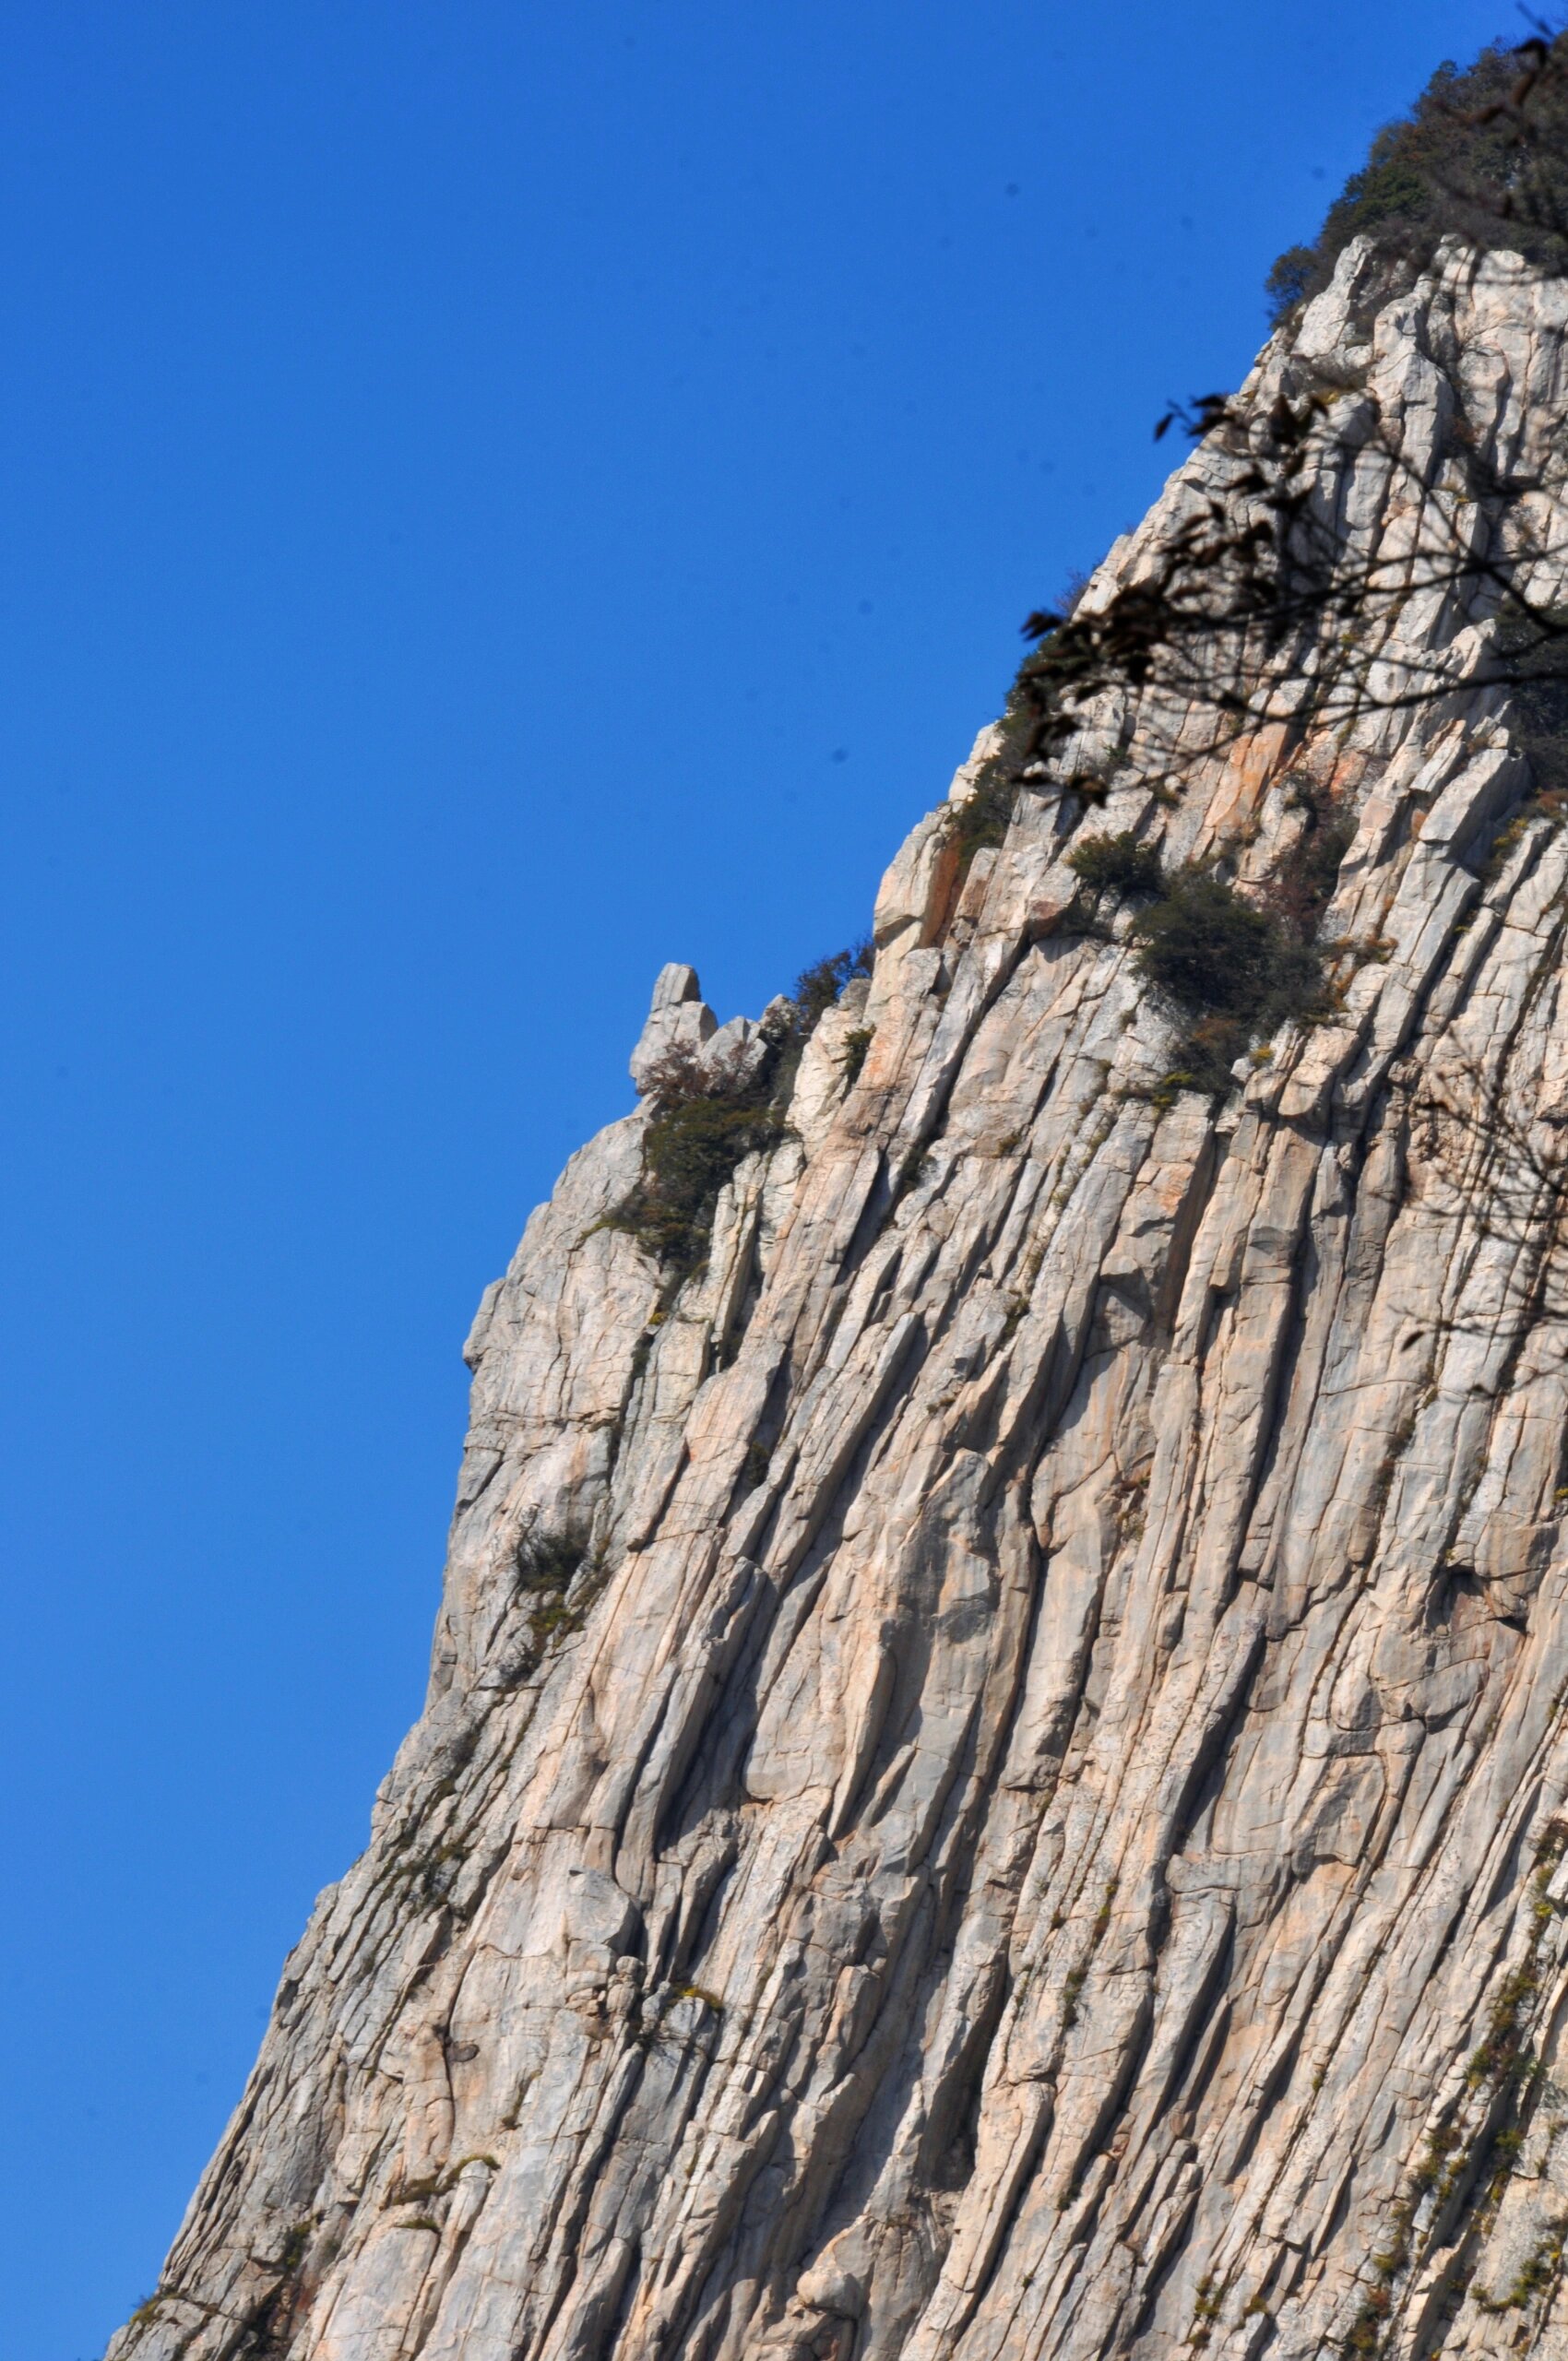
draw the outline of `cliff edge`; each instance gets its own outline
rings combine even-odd
[[[1311,523],[1380,586],[1375,626],[1328,601],[1289,643],[1242,634],[1257,699],[1129,661],[1008,765],[1017,716],[990,733],[892,863],[875,908],[875,963],[807,1026],[790,1006],[718,1029],[689,968],[665,970],[636,1064],[644,1101],[575,1156],[474,1323],[472,1406],[425,1711],[378,1797],[370,1849],[317,1908],[285,1971],[258,2062],[149,2301],[109,2347],[113,2361],[893,2361],[1555,2354],[1568,2350],[1568,1377],[1560,1176],[1568,1142],[1567,840],[1545,752],[1489,667],[1504,561],[1551,607],[1568,407],[1568,282],[1452,243],[1405,285],[1357,243],[1088,587],[1073,621],[1115,620],[1205,531],[1224,550]],[[728,1123],[734,1157],[696,1242],[651,1227],[672,1109],[697,1103]],[[1209,982],[1170,967],[1171,928],[1200,880],[1271,969],[1273,999],[1210,943]]]

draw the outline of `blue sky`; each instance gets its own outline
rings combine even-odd
[[[5,3],[0,110],[0,774],[4,794],[4,1459],[9,1876],[0,1988],[6,2122],[0,2361],[85,2361],[144,2293],[245,2074],[286,1947],[365,1837],[370,1797],[420,1699],[465,1403],[458,1347],[475,1301],[573,1145],[631,1103],[624,1062],[660,962],[692,960],[721,1015],[758,1008],[810,959],[864,932],[878,872],[1003,698],[1021,620],[1145,508],[1170,458],[1150,432],[1167,400],[1236,383],[1264,330],[1260,281],[1436,62],[1516,23],[1504,0],[1019,6],[1004,0],[519,5],[519,0]]]

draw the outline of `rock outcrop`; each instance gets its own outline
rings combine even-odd
[[[1454,247],[1402,288],[1359,245],[1088,587],[1087,612],[1146,574],[1206,503],[1243,515],[1247,440],[1285,399],[1308,406],[1311,499],[1346,546],[1405,574],[1371,660],[1395,689],[1325,724],[1317,706],[1228,734],[1128,688],[1019,788],[1004,836],[966,858],[961,815],[985,788],[994,732],[896,859],[875,906],[875,967],[805,1041],[784,1133],[742,1160],[719,1196],[705,1264],[674,1287],[617,1216],[639,1186],[647,1105],[576,1155],[473,1325],[473,1400],[425,1711],[377,1798],[370,1849],[319,1904],[284,1974],[260,2058],[148,2304],[110,2347],[115,2361],[1006,2361],[1568,2353],[1568,1365],[1558,1175],[1568,1135],[1567,833],[1487,665],[1487,585],[1422,572],[1423,536],[1490,531],[1473,468],[1508,476],[1547,599],[1568,410],[1568,284]],[[1330,998],[1240,1058],[1228,1092],[1182,1086],[1177,1023],[1140,965],[1130,903],[1085,918],[1074,846],[1122,831],[1266,899],[1314,813],[1333,809],[1346,839],[1323,923]],[[717,1027],[689,968],[665,969],[636,1063],[755,1057],[756,1027]],[[1400,695],[1401,666],[1440,671],[1445,694]]]

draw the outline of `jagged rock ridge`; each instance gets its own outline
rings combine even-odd
[[[1550,1174],[1568,1108],[1562,924],[1568,840],[1481,673],[1486,623],[1414,569],[1378,660],[1441,658],[1452,694],[1378,704],[1333,730],[1281,721],[1206,752],[1206,716],[1088,715],[1076,760],[1024,786],[1005,836],[960,874],[954,816],[977,791],[992,736],[895,860],[876,905],[874,976],[824,1016],[805,1047],[783,1138],[742,1162],[719,1201],[707,1264],[674,1294],[616,1215],[638,1184],[646,1107],[577,1153],[475,1321],[473,1401],[426,1709],[378,1797],[369,1851],[320,1904],[285,1973],[259,2061],[149,2304],[111,2345],[113,2361],[385,2361],[1096,2356],[1562,2354],[1568,2184],[1568,1730],[1567,1391]],[[1416,286],[1390,289],[1358,245],[1301,323],[1266,350],[1236,414],[1316,388],[1313,496],[1351,544],[1387,553],[1469,528],[1465,456],[1544,476],[1530,514],[1550,544],[1567,409],[1568,285],[1452,246]],[[1275,876],[1302,827],[1301,782],[1335,798],[1352,830],[1322,934],[1337,946],[1328,1021],[1284,1026],[1220,1098],[1171,1085],[1172,1022],[1140,974],[1127,912],[1086,931],[1067,856],[1087,828],[1140,831],[1168,862],[1223,860],[1244,889]],[[1091,606],[1149,566],[1206,497],[1241,500],[1220,435],[1202,445],[1089,587]],[[716,1040],[689,969],[662,977],[637,1071]],[[1059,783],[1107,745],[1102,808]]]

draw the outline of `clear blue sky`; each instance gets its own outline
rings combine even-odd
[[[693,960],[721,1015],[757,1008],[809,959],[863,932],[878,872],[1004,694],[1022,617],[1144,509],[1170,457],[1149,436],[1166,400],[1234,384],[1264,329],[1260,281],[1436,62],[1517,22],[1506,0],[1083,5],[1066,0],[5,0],[0,111],[0,777],[5,786],[4,1537],[9,1606],[0,2361],[84,2361],[142,2294],[243,2082],[286,1946],[363,1840],[371,1795],[420,1699],[465,1399],[458,1347],[475,1301],[571,1147],[630,1103],[624,1064],[659,963]]]

